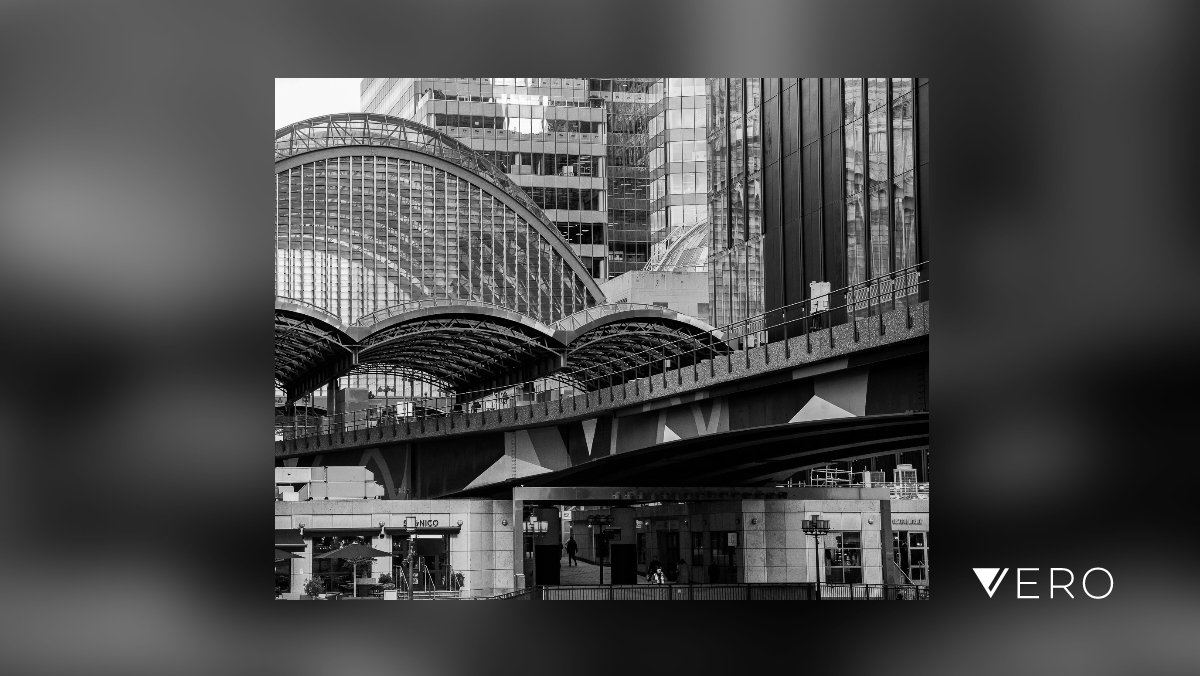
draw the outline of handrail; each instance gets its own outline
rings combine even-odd
[[[696,337],[683,338],[629,353],[608,361],[583,365],[582,372],[596,375],[575,377],[568,373],[561,373],[509,386],[454,393],[440,397],[392,397],[397,403],[384,411],[382,406],[324,417],[326,424],[315,426],[294,426],[290,434],[284,432],[284,440],[327,433],[372,428],[390,421],[393,425],[405,420],[418,420],[472,412],[508,409],[574,396],[650,378],[673,368],[691,367],[695,369],[719,355],[728,359],[767,342],[771,333],[780,332],[784,341],[793,336],[810,335],[818,330],[832,332],[835,325],[853,323],[857,335],[859,322],[877,317],[882,327],[884,305],[903,306],[906,312],[927,293],[928,275],[921,273],[930,263],[924,262],[885,275],[830,291],[827,295],[797,302],[722,326],[708,335],[706,342]],[[554,326],[583,325],[577,317],[604,316],[586,309],[562,319]],[[831,301],[839,298],[843,301],[838,306]],[[648,306],[628,303],[631,308]]]

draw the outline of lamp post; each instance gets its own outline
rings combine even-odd
[[[811,519],[802,522],[802,528],[805,533],[813,536],[815,545],[814,550],[817,568],[816,581],[817,598],[819,601],[821,597],[820,552],[820,538],[829,533],[829,521],[820,519],[820,514],[814,514]]]
[[[406,558],[407,566],[407,574],[408,600],[412,601],[414,598],[414,589],[416,578],[413,572],[413,562],[415,551],[415,540],[416,516],[407,516],[405,519],[405,528],[409,536],[409,544]]]
[[[600,527],[599,537],[593,537],[597,547],[597,557],[600,573],[599,584],[603,586],[603,553],[607,546],[607,540],[604,532],[603,527],[613,522],[613,516],[605,514],[587,516],[587,521],[592,528]]]

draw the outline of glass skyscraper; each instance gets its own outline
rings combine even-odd
[[[707,223],[708,158],[707,137],[707,98],[704,78],[660,78],[650,88],[649,146],[650,198],[650,236],[653,243],[652,262],[660,265],[684,239],[694,240],[699,236],[709,239],[707,233],[698,233]],[[704,270],[707,263],[708,242],[702,247],[687,247],[688,254],[678,258],[671,265],[681,269]]]
[[[828,283],[831,291],[857,285],[929,260],[928,167],[928,80],[923,78],[711,78],[705,81],[708,95],[708,215],[711,230],[710,293],[715,327],[810,299],[812,283]]]
[[[708,78],[706,82],[708,101],[707,151],[708,159],[708,215],[711,238],[709,258],[711,307],[715,327],[763,314],[764,300],[762,205],[761,80],[757,78]]]

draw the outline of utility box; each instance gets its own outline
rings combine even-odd
[[[810,282],[810,314],[822,311],[828,310],[829,306],[830,282],[825,281],[819,282]]]
[[[366,471],[366,467],[352,466],[328,466],[326,469],[327,481],[332,484],[336,482],[362,482],[367,480]]]
[[[312,479],[312,468],[308,467],[275,467],[275,484],[288,484],[309,483]]]
[[[360,481],[356,482],[351,481],[341,482],[330,481],[326,484],[327,488],[327,499],[361,499],[365,497],[364,483]]]
[[[561,547],[557,544],[540,545],[534,545],[535,573],[535,585],[560,585],[560,572]]]
[[[615,542],[609,545],[609,549],[611,560],[611,584],[637,584],[637,575],[636,544],[624,544]]]

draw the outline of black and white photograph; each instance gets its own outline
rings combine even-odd
[[[357,110],[317,115],[281,126],[275,132],[275,587],[280,599],[811,600],[929,599],[931,577],[928,367],[930,312],[928,241],[928,78],[361,78]],[[344,101],[356,82],[276,81],[277,110]]]
[[[1200,4],[1189,0],[905,0],[621,0],[259,1],[0,0],[0,374],[2,671],[14,674],[487,675],[509,673],[772,673],[1168,676],[1200,674],[1200,549],[1193,503],[1200,241],[1195,211],[1200,127],[1192,121]],[[274,595],[253,553],[264,545],[266,477],[273,477]],[[274,365],[273,408],[265,407],[266,364]]]

